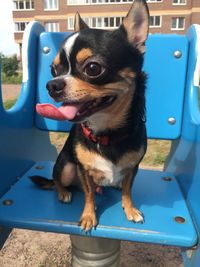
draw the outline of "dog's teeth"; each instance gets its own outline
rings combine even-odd
[[[80,114],[80,112],[77,112],[78,117]]]

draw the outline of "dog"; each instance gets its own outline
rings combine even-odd
[[[145,50],[145,42],[148,36],[149,24],[149,11],[145,0],[135,0],[119,28],[113,31],[96,29],[90,29],[82,19],[78,12],[75,16],[75,32],[64,40],[51,66],[51,71],[54,78],[47,83],[47,89],[50,96],[57,102],[62,102],[62,106],[57,108],[49,104],[37,104],[37,110],[40,115],[58,120],[68,120],[74,123],[64,146],[57,159],[53,169],[53,181],[39,176],[30,177],[32,181],[41,188],[48,189],[55,187],[58,193],[59,200],[63,202],[70,202],[72,196],[69,190],[69,185],[81,184],[85,198],[84,208],[80,220],[80,226],[87,232],[97,225],[95,210],[95,191],[105,186],[121,187],[122,195],[122,206],[128,220],[135,222],[143,222],[143,215],[134,205],[131,196],[131,188],[140,163],[146,151],[147,143],[145,120],[145,100],[146,74],[142,71],[143,63],[143,57]]]

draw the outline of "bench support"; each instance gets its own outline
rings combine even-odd
[[[98,267],[119,267],[120,259],[120,240],[116,240],[104,238],[100,238],[86,237],[71,235],[70,238],[71,238],[72,248],[72,266],[75,267],[89,267],[93,266]]]

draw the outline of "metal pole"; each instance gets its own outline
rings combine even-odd
[[[104,238],[101,238],[87,237],[71,235],[70,238],[71,238],[72,248],[72,266],[75,267],[119,267],[120,261],[120,240],[116,240]]]

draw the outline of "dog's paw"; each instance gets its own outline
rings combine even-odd
[[[59,192],[58,195],[59,200],[64,203],[68,203],[71,202],[72,197],[72,193],[68,191],[62,191],[64,192]]]
[[[140,211],[133,207],[129,207],[129,208],[124,209],[126,216],[129,221],[132,221],[137,223],[141,222],[139,223],[144,223],[144,219],[142,213]]]
[[[83,213],[80,219],[79,225],[80,225],[82,229],[86,232],[90,231],[93,227],[95,228],[97,224],[96,216],[95,213]]]

